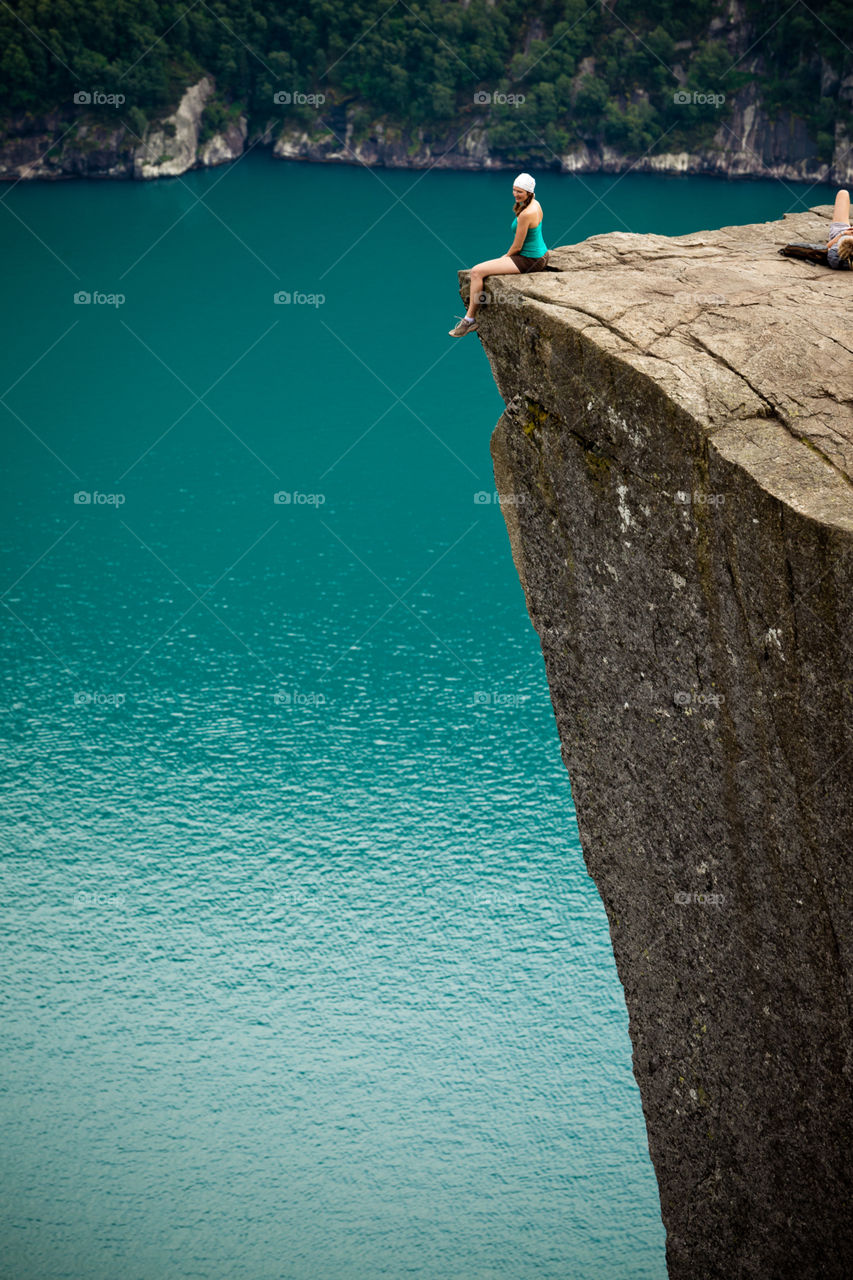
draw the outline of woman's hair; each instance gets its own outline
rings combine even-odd
[[[849,262],[853,256],[853,235],[844,235],[839,241],[837,245],[838,259],[842,262]]]
[[[523,200],[515,200],[513,208],[516,216],[531,203],[534,197],[534,192],[527,192]]]

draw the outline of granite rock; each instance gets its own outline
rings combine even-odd
[[[168,118],[151,126],[134,154],[134,177],[143,179],[181,175],[196,165],[201,120],[206,103],[214,91],[213,81],[207,76],[185,91],[175,112]]]
[[[546,273],[488,278],[478,333],[506,407],[491,438],[495,475],[515,564],[541,645],[586,864],[602,896],[628,1010],[633,1057],[658,1182],[671,1280],[848,1280],[853,1273],[853,839],[851,703],[853,568],[853,341],[849,319],[853,274],[779,256],[786,241],[824,241],[832,209],[821,207],[773,222],[674,236],[610,233],[553,250]]]

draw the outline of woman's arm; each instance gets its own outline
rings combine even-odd
[[[507,252],[507,256],[520,253],[522,247],[534,215],[529,209],[525,209],[518,217],[517,222],[517,226],[513,244]]]

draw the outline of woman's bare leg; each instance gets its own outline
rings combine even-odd
[[[496,274],[520,274],[520,270],[507,254],[499,258],[479,263],[471,269],[469,305],[466,315],[470,318],[474,318],[480,301],[485,277]]]
[[[833,222],[850,223],[850,197],[849,192],[845,189],[840,189],[836,195],[833,214]]]

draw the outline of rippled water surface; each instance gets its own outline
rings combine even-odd
[[[4,193],[6,305],[2,581],[3,601],[5,1045],[2,1079],[2,1274],[16,1280],[190,1280],[373,1280],[663,1280],[663,1230],[604,911],[583,865],[538,643],[529,624],[494,490],[488,444],[501,404],[477,338],[451,343],[457,268],[508,248],[512,175],[422,174],[285,164],[252,154],[234,167],[156,184],[22,184]],[[630,177],[542,180],[549,244],[611,229],[679,231],[775,216],[797,205],[790,186]],[[123,304],[73,302],[76,292],[125,295]]]

